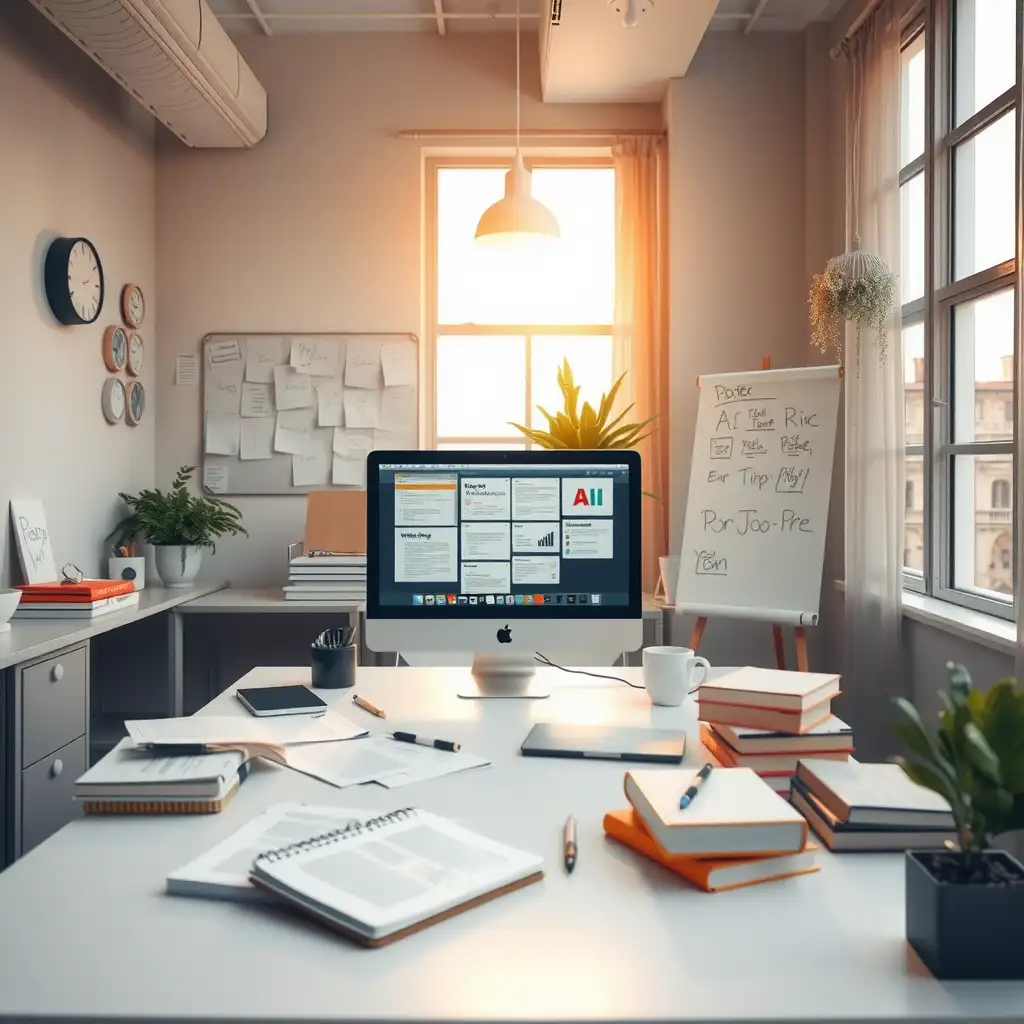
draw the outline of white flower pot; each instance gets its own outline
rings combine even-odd
[[[182,555],[183,547],[179,545],[154,545],[157,572],[166,588],[187,588],[193,586],[201,566],[202,556],[202,548],[194,545],[185,546],[184,570],[182,566]]]
[[[108,578],[112,580],[129,580],[133,582],[135,591],[142,591],[145,586],[145,576],[146,558],[141,557],[108,557]]]
[[[677,599],[677,590],[681,556],[659,556],[660,576],[655,596],[670,605],[674,605]]]

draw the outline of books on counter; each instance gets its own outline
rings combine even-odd
[[[360,603],[366,601],[366,554],[338,554],[334,555],[301,555],[290,559],[288,583],[284,588],[285,600],[312,601],[336,601],[346,603]]]
[[[285,586],[284,591],[285,600],[300,601],[334,601],[342,603],[360,603],[366,601],[366,589],[364,585],[361,589],[348,588],[330,589],[310,589],[303,587]]]
[[[702,685],[699,691],[699,699],[713,703],[785,711],[792,713],[803,712],[829,701],[839,692],[839,676],[833,674],[764,669],[748,666],[731,672]]]
[[[773,710],[715,703],[703,698],[698,698],[698,716],[700,720],[720,725],[731,725],[792,734],[804,734],[826,721],[831,715],[830,700],[804,711],[796,712]]]
[[[366,567],[366,555],[358,553],[353,554],[309,555],[300,555],[290,559],[290,565],[294,567],[314,567],[318,568],[333,567]]]
[[[853,731],[845,722],[832,714],[822,722],[801,734],[795,734],[715,722],[712,727],[715,734],[739,755],[761,755],[797,752],[806,757],[828,753],[852,754],[854,750]]]
[[[13,616],[20,619],[49,619],[60,618],[89,619],[138,607],[140,595],[137,591],[112,597],[102,598],[94,601],[68,600],[30,600],[22,599]]]
[[[19,585],[13,588],[22,591],[21,603],[31,603],[36,601],[49,602],[93,602],[103,599],[133,593],[135,584],[129,580],[84,580],[77,584],[53,582],[53,583]]]

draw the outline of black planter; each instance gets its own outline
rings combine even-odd
[[[948,883],[937,880],[926,865],[931,854],[907,851],[905,862],[906,938],[936,978],[951,979],[1024,979],[1024,885],[1004,886]],[[1000,858],[1009,866],[1022,867],[1016,859],[1001,851],[989,851],[981,855],[987,858]]]

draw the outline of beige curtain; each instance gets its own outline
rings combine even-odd
[[[627,372],[618,409],[635,402],[627,419],[640,421],[657,414],[652,435],[638,446],[643,462],[643,489],[658,498],[643,498],[642,570],[645,593],[653,591],[659,577],[658,557],[668,553],[669,494],[668,489],[669,402],[666,149],[663,135],[624,138],[612,148],[616,175],[616,280],[613,342],[616,375]]]

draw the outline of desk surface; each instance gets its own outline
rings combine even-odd
[[[189,602],[225,588],[225,583],[198,583],[190,588],[169,588],[151,587],[142,589],[138,606],[123,612],[116,612],[90,619],[12,619],[10,631],[0,635],[0,669],[46,655],[59,649],[174,608],[180,608]]]
[[[821,872],[732,892],[706,895],[602,836],[602,813],[624,805],[621,764],[520,758],[517,749],[533,722],[563,720],[686,727],[692,731],[687,763],[702,762],[692,705],[679,709],[652,708],[643,693],[612,682],[568,683],[546,701],[460,701],[455,695],[457,670],[361,669],[358,690],[389,711],[388,725],[422,726],[493,758],[491,768],[387,792],[373,785],[341,791],[276,766],[259,765],[223,814],[182,818],[94,818],[73,822],[0,875],[0,919],[6,939],[0,961],[0,1019],[35,1014],[52,1019],[402,1022],[417,1021],[907,1021],[1024,1019],[1024,983],[937,983],[908,951],[903,936],[903,863],[901,855],[821,855]],[[276,800],[298,800],[383,811],[413,804],[450,816],[497,839],[544,855],[546,880],[381,950],[365,951],[324,930],[266,907],[166,896],[164,878]],[[561,828],[568,813],[577,817],[580,849],[576,872],[567,878],[561,864]],[[246,685],[309,678],[303,669],[258,669],[245,678]],[[219,713],[245,714],[229,692],[206,707]],[[349,691],[328,696],[354,718]],[[377,731],[383,723],[364,715],[367,726]]]

